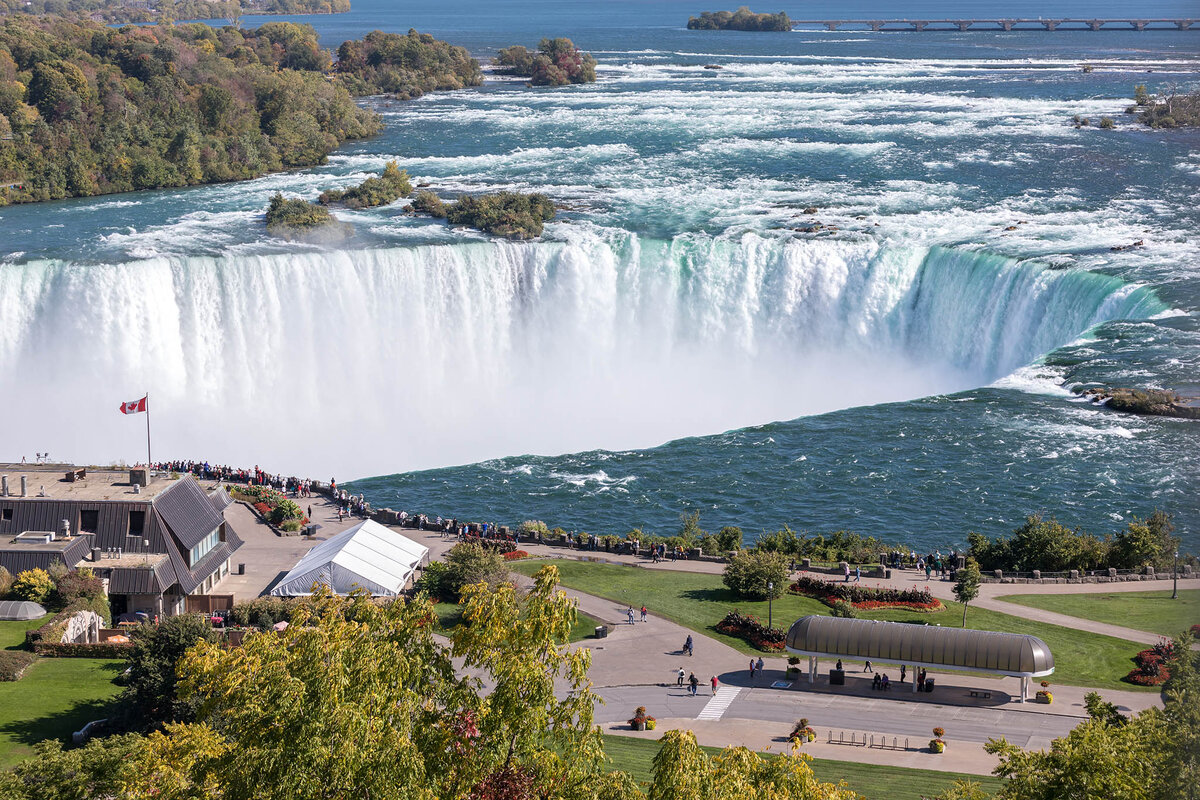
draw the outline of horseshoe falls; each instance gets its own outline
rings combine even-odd
[[[1189,32],[871,34],[861,31],[749,34],[684,30],[695,7],[677,0],[613,0],[602,8],[513,0],[499,14],[480,0],[452,0],[433,10],[402,1],[356,0],[350,14],[304,18],[330,47],[374,29],[428,31],[487,60],[501,47],[567,35],[599,60],[596,84],[544,90],[490,74],[482,87],[402,101],[365,99],[386,121],[380,136],[340,148],[325,165],[240,183],[0,208],[0,461],[41,453],[86,464],[143,458],[144,421],[117,413],[118,404],[149,391],[156,458],[193,458],[338,481],[390,508],[504,522],[533,518],[592,533],[673,532],[683,511],[700,510],[705,528],[851,530],[943,549],[965,542],[966,532],[1004,533],[1038,510],[1101,535],[1160,508],[1173,514],[1186,549],[1200,550],[1200,450],[1195,422],[1121,415],[1079,399],[1071,389],[1093,385],[1161,387],[1200,397],[1200,133],[1149,130],[1124,113],[1137,83],[1152,91],[1200,85],[1200,60]],[[272,240],[261,219],[272,194],[307,197],[357,184],[391,160],[444,197],[502,190],[546,192],[561,208],[539,241],[511,243],[390,207],[333,212],[352,231],[343,241],[317,245]],[[1184,16],[1185,4],[1153,0],[1145,16]],[[938,19],[962,13],[941,0],[926,0],[919,12]],[[832,3],[816,0],[792,16],[840,15]],[[1060,14],[1079,17],[1081,4],[1066,0]]]

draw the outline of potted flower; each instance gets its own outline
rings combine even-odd
[[[657,720],[652,716],[647,716],[645,722],[645,730],[655,730],[657,725]]]
[[[798,745],[807,742],[811,742],[815,740],[816,736],[815,730],[810,726],[808,718],[801,718],[794,727],[789,736],[789,740]]]
[[[930,752],[938,754],[943,753],[945,749],[945,743],[942,737],[945,735],[945,729],[939,726],[933,729],[934,738],[929,743]]]
[[[647,729],[648,718],[645,706],[640,706],[636,708],[634,716],[628,721],[632,729],[638,731],[643,731]]]
[[[1047,689],[1051,684],[1047,681],[1041,681],[1041,690],[1037,692],[1035,698],[1037,703],[1049,704],[1053,702],[1053,694]]]

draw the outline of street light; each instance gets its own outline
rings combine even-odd
[[[1175,550],[1173,560],[1173,593],[1171,599],[1178,599],[1178,574],[1177,563],[1179,555],[1178,549]]]
[[[772,628],[772,612],[773,590],[773,582],[768,581],[768,628]]]

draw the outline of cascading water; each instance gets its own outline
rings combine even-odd
[[[0,392],[22,410],[7,420],[9,450],[43,450],[79,460],[137,457],[137,427],[116,415],[116,404],[150,390],[158,443],[174,456],[215,449],[233,462],[286,464],[288,470],[366,474],[473,461],[497,455],[650,445],[673,438],[859,405],[911,398],[986,384],[1110,319],[1148,317],[1164,309],[1151,290],[1088,271],[1063,271],[959,249],[886,249],[874,241],[774,239],[748,233],[738,240],[690,234],[664,240],[572,230],[572,241],[523,244],[484,241],[444,246],[150,260],[89,266],[41,260],[0,269]]]

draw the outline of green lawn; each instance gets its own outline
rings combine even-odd
[[[443,632],[447,632],[457,626],[461,621],[461,615],[459,605],[452,603],[439,602],[435,604],[435,612],[439,619],[439,627]],[[601,622],[581,612],[577,612],[577,621],[573,627],[568,642],[576,642],[594,636],[595,629]]]
[[[987,792],[994,793],[1001,787],[1001,780],[992,776],[980,776],[820,759],[814,759],[811,764],[817,779],[826,782],[845,781],[848,786],[871,800],[919,800],[923,797],[937,795],[958,777],[978,781]],[[612,769],[626,771],[638,781],[647,782],[651,779],[651,763],[659,748],[658,741],[605,734],[605,752],[612,761]],[[704,747],[711,755],[720,752],[718,748]]]
[[[70,735],[89,721],[106,717],[107,702],[121,690],[113,681],[126,667],[124,660],[64,658],[42,658],[30,666],[19,682],[0,682],[0,770],[32,754],[32,744],[47,738],[57,738],[69,743]],[[14,649],[23,645],[24,630],[44,624],[44,619],[30,622],[0,622],[0,648]]]
[[[639,568],[555,559],[564,584],[581,591],[638,607],[644,603],[652,612],[725,643],[744,653],[758,653],[742,640],[719,633],[714,626],[733,608],[767,620],[767,603],[739,600],[725,587],[717,575]],[[1056,671],[1050,681],[1071,685],[1113,689],[1158,691],[1149,687],[1139,687],[1119,680],[1134,667],[1131,658],[1145,646],[1136,643],[1034,621],[984,609],[970,608],[968,615],[969,628],[1032,634],[1044,640],[1055,657]],[[862,617],[875,619],[935,624],[958,627],[962,620],[962,606],[951,601],[944,612],[928,613],[895,609],[861,613]],[[804,615],[830,613],[825,605],[810,598],[788,595],[773,603],[773,620],[776,627],[784,627]],[[547,561],[533,561],[510,565],[524,574],[531,574]]]
[[[1185,590],[1178,593],[1178,599],[1172,600],[1170,591],[1069,594],[1063,595],[1010,595],[997,598],[1001,600],[1044,610],[1169,636],[1176,636],[1192,625],[1200,623],[1200,590]]]

